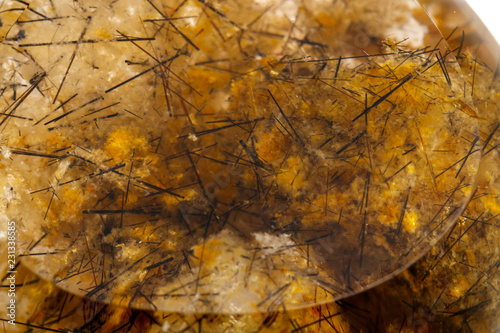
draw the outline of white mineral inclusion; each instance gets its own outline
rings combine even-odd
[[[4,158],[9,159],[11,156],[11,150],[7,147],[0,147],[0,151],[1,151]]]
[[[168,321],[165,321],[162,326],[162,332],[169,332],[170,330],[171,325],[170,324]]]
[[[185,16],[187,16],[188,17],[184,20],[186,28],[190,26],[194,26],[196,25],[199,13],[199,8],[196,6],[190,5],[186,5],[185,7],[184,5]]]
[[[399,41],[403,40],[408,39],[409,43],[412,47],[418,47],[418,45],[423,45],[425,36],[428,32],[428,28],[420,24],[415,18],[411,17],[404,24],[402,23],[394,28],[394,32],[389,37],[394,40]]]
[[[63,178],[66,173],[68,169],[71,164],[71,162],[69,159],[63,160],[65,161],[60,162],[56,171],[55,174],[56,181]]]
[[[287,254],[293,255],[295,251],[293,250],[295,245],[296,245],[294,241],[290,239],[290,235],[286,234],[277,235],[273,235],[268,233],[254,233],[253,235],[255,239],[259,244],[262,249],[262,253],[266,256],[275,254],[279,251],[281,253],[283,252]]]
[[[10,186],[4,186],[3,189],[3,193],[5,200],[6,198],[7,203],[11,202],[14,197],[13,191],[12,191]],[[9,176],[11,176],[10,174]]]
[[[425,24],[420,24],[416,18],[411,16],[404,21],[399,21],[397,26],[392,27],[392,36],[387,36],[394,40],[399,41],[403,40],[408,39],[409,45],[417,48],[421,45],[425,45],[425,37],[429,32],[428,28]],[[408,1],[409,10],[421,10],[421,5],[416,1]],[[394,0],[387,1],[390,7]]]

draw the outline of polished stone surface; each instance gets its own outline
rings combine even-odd
[[[209,3],[189,2],[128,6],[125,2],[76,4],[54,3],[54,10],[34,3],[11,28],[2,45],[5,106],[1,122],[6,211],[7,218],[19,221],[23,264],[61,288],[93,300],[152,310],[229,314],[214,317],[213,330],[231,323],[233,331],[256,330],[268,320],[230,319],[233,313],[305,308],[276,316],[268,328],[286,327],[287,315],[311,328],[318,311],[335,311],[344,303],[310,307],[356,293],[388,279],[430,251],[430,246],[445,238],[411,272],[347,302],[386,296],[386,303],[411,302],[411,295],[425,287],[428,291],[420,296],[421,308],[414,303],[411,321],[396,311],[383,315],[380,322],[426,327],[439,326],[433,309],[459,317],[481,309],[494,314],[498,297],[491,294],[498,284],[498,203],[496,78],[476,54],[467,34],[433,22],[414,2],[400,1],[374,7],[371,1],[336,2],[334,10],[320,1],[301,7],[297,2]],[[433,4],[426,7],[436,23],[446,12]],[[342,325],[356,329],[344,307]],[[182,330],[175,320],[162,326]],[[474,198],[462,214],[471,194]]]

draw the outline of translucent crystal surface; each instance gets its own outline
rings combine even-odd
[[[3,111],[0,120],[5,216],[20,223],[19,242],[24,264],[59,287],[92,300],[144,309],[204,313],[242,313],[302,308],[356,294],[389,278],[419,259],[455,222],[472,195],[482,147],[478,127],[479,116],[471,96],[472,85],[466,83],[452,49],[418,4],[412,1],[395,1],[374,6],[372,1],[306,2],[293,1],[192,1],[102,1],[34,3],[9,30],[1,46]]]

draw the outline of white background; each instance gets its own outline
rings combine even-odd
[[[482,20],[494,36],[499,43],[500,41],[500,2],[496,0],[466,0]]]

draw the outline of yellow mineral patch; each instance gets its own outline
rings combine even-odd
[[[453,297],[458,298],[462,297],[466,291],[470,288],[470,284],[466,279],[459,277],[450,290],[450,293]]]
[[[278,131],[276,130],[264,135],[256,144],[256,149],[258,153],[262,160],[267,161],[277,161],[282,154],[282,151],[287,148],[290,144],[290,139]]]
[[[122,127],[112,131],[107,140],[105,144],[105,150],[108,155],[116,162],[120,162],[129,159],[133,158],[133,153],[144,153],[147,149],[147,140],[142,136],[138,134],[135,130]]]
[[[146,226],[134,228],[132,232],[131,231],[131,236],[143,242],[155,241],[158,239],[158,235],[159,234],[155,233],[155,228],[149,224],[144,225]]]
[[[97,36],[105,40],[110,40],[112,36],[108,30],[104,28],[98,28],[94,31]]]
[[[415,212],[406,212],[403,219],[403,226],[405,230],[411,233],[415,232],[416,229],[418,225],[418,214]]]
[[[67,187],[62,187],[58,194],[60,198],[61,204],[62,204],[60,214],[68,218],[73,217],[80,215],[82,210],[82,206],[85,200],[84,194],[80,188],[65,186]]]
[[[201,244],[194,247],[194,256],[199,260],[203,260],[203,265],[210,266],[217,262],[217,261],[222,259],[220,257],[222,253],[222,249],[223,241],[219,239],[210,239],[212,240],[207,240],[205,244]]]
[[[333,28],[334,30],[338,24],[338,20],[332,18],[331,13],[325,12],[326,11],[321,11],[316,17],[316,18],[321,25],[329,28]]]
[[[196,68],[196,70],[192,70],[189,76],[192,83],[196,88],[202,90],[202,91],[206,89],[206,87],[211,87],[212,89],[219,88],[227,87],[227,83],[230,79],[230,75],[224,71],[220,71],[202,68]]]
[[[124,307],[116,307],[118,308],[113,308],[107,315],[107,319],[103,326],[102,327],[103,331],[110,331],[115,327],[117,326],[127,318],[130,310]]]
[[[493,215],[497,215],[500,214],[500,206],[498,197],[497,197],[489,195],[488,196],[484,196],[480,199],[483,203],[485,209],[490,211]]]

